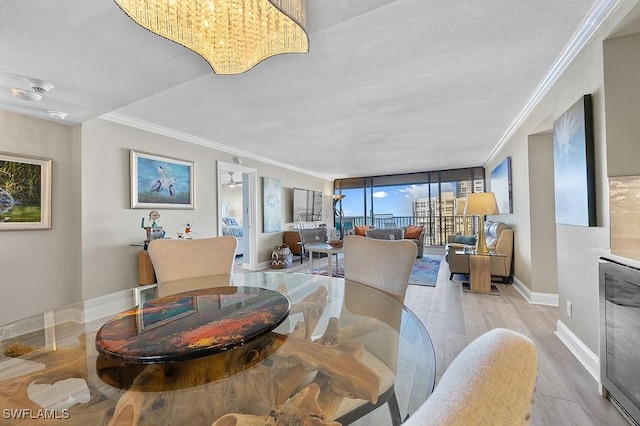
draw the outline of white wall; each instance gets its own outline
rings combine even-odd
[[[609,249],[608,181],[607,176],[607,141],[605,131],[605,115],[603,61],[603,40],[638,1],[630,0],[622,3],[602,29],[572,63],[529,116],[485,166],[490,171],[507,155],[512,155],[513,169],[514,214],[501,219],[516,227],[515,262],[514,275],[533,292],[553,287],[531,281],[536,275],[545,276],[537,269],[546,267],[539,262],[532,262],[531,246],[537,251],[544,247],[557,251],[557,283],[560,307],[559,311],[560,321],[593,353],[598,354],[598,281],[597,260],[599,255]],[[534,228],[542,225],[532,221],[531,215],[547,204],[545,213],[547,217],[555,206],[546,200],[549,194],[535,195],[541,182],[533,182],[529,179],[538,175],[528,170],[529,165],[553,173],[553,162],[533,160],[528,155],[540,155],[539,150],[527,151],[527,144],[537,142],[529,137],[540,132],[540,127],[556,119],[585,94],[591,93],[593,97],[596,170],[597,227],[558,225],[552,222],[547,225],[555,228],[555,240],[552,233],[535,233]],[[571,301],[573,308],[573,317],[566,316],[566,301]],[[530,268],[536,268],[535,272],[527,269],[527,258]],[[527,253],[520,257],[519,252]]]
[[[0,231],[0,324],[33,315],[56,306],[60,306],[79,300],[80,290],[77,278],[79,265],[76,261],[80,235],[79,197],[77,197],[78,134],[77,129],[48,121],[28,117],[0,110],[0,151],[10,153],[48,158],[52,158],[52,228],[48,230]]]
[[[52,230],[13,231],[0,232],[0,325],[70,303],[137,285],[137,253],[141,248],[130,245],[144,241],[145,233],[141,226],[141,219],[148,217],[150,209],[130,209],[130,149],[171,157],[195,161],[196,210],[159,209],[161,216],[159,223],[172,235],[181,224],[190,222],[200,238],[218,236],[216,161],[231,162],[233,155],[190,143],[100,119],[94,119],[75,127],[71,127],[0,110],[0,151],[53,158],[53,201]],[[257,170],[259,175],[281,179],[283,188],[282,229],[291,229],[291,187],[302,186],[331,194],[333,182],[245,158],[243,165]],[[282,243],[282,233],[263,234],[260,223],[258,262],[268,262],[274,247]],[[329,198],[325,207],[327,220],[331,219],[331,202]],[[261,218],[261,201],[257,212]]]
[[[528,146],[529,170],[529,188],[530,222],[531,234],[537,237],[531,239],[531,289],[533,293],[558,294],[557,273],[558,275],[556,244],[551,242],[556,242],[554,181],[553,164],[553,140],[552,133],[530,135]]]
[[[201,238],[218,236],[218,221],[216,161],[231,162],[233,155],[161,135],[100,119],[94,119],[82,124],[82,198],[83,202],[82,261],[82,298],[88,298],[137,285],[137,253],[140,247],[131,247],[132,243],[143,241],[145,235],[140,226],[142,218],[148,217],[149,209],[130,209],[130,186],[129,153],[131,149],[195,162],[195,193],[196,210],[157,209],[161,215],[159,223],[174,238],[177,227],[187,222],[193,224],[192,230]],[[243,166],[256,169],[259,175],[281,179],[283,190],[283,230],[287,228],[291,207],[287,202],[288,188],[300,183],[318,190],[330,190],[332,182],[245,158]],[[282,233],[263,234],[259,223],[260,232],[258,240],[258,262],[265,262],[270,259],[273,247],[282,243]],[[262,215],[261,201],[258,206],[260,219]]]

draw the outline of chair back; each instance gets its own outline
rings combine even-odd
[[[154,267],[159,288],[164,283],[177,280],[217,275],[231,274],[237,246],[237,239],[233,236],[223,236],[212,238],[186,240],[178,239],[159,239],[149,242],[148,253]]]
[[[365,236],[369,238],[379,239],[386,240],[402,240],[404,237],[404,230],[401,228],[370,228],[365,230]]]
[[[310,229],[299,229],[301,243],[303,244],[321,243],[325,243],[327,240],[327,232],[326,228],[314,228]]]
[[[410,240],[382,240],[352,235],[346,237],[343,244],[345,279],[359,282],[379,289],[392,296],[403,304],[409,279],[417,254],[417,246]]]
[[[477,338],[464,349],[447,368],[432,394],[427,400],[405,423],[408,426],[449,425],[525,425],[529,424],[537,372],[537,357],[535,345],[529,338],[512,330],[502,329],[494,329]]]

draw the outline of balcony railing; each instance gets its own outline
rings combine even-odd
[[[434,216],[405,216],[383,217],[366,218],[362,216],[344,217],[344,222],[350,222],[355,226],[361,226],[367,224],[373,225],[378,228],[384,228],[403,227],[411,225],[420,225],[425,227],[425,245],[442,246],[446,244],[449,235],[462,235],[475,234],[477,229],[477,218],[474,216],[462,216],[458,215],[444,216]]]

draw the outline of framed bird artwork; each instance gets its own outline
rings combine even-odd
[[[131,150],[130,160],[131,166],[131,208],[195,209],[195,162],[172,158]]]

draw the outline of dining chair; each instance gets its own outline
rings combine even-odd
[[[327,228],[312,228],[310,229],[299,229],[300,243],[302,247],[302,251],[301,262],[302,263],[303,256],[305,256],[305,244],[318,243],[327,243]]]
[[[397,367],[398,347],[398,334],[401,324],[402,310],[408,282],[417,253],[416,244],[408,240],[381,240],[353,235],[345,237],[343,245],[345,276],[345,308],[356,317],[362,312],[375,312],[387,335],[385,339],[373,339],[366,335],[359,338],[365,349],[364,363],[382,363],[374,369],[380,373],[381,383],[378,399],[375,404],[362,401],[357,406],[352,401],[347,401],[350,405],[341,406],[336,420],[343,424],[348,424],[383,405],[388,404],[393,426],[402,422],[394,385]],[[362,294],[353,282],[380,289],[379,296]]]
[[[237,239],[233,236],[221,236],[219,237],[187,240],[177,239],[159,239],[151,241],[148,246],[148,253],[154,268],[158,285],[158,296],[161,297],[169,294],[201,288],[222,285],[229,285],[237,246]],[[202,277],[222,276],[222,280],[209,279],[204,281]],[[171,284],[173,281],[191,279],[183,282]]]
[[[375,287],[396,298],[399,302],[403,303],[410,275],[417,256],[417,249],[416,244],[408,240],[383,240],[352,235],[346,237],[343,244],[345,275],[345,279],[352,280]]]
[[[407,426],[452,425],[490,425],[500,426],[529,425],[537,373],[537,357],[535,345],[528,337],[512,330],[497,328],[482,335],[469,344],[453,361],[443,374],[433,393],[427,400],[406,422]]]

